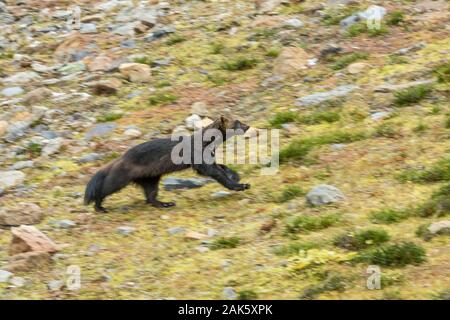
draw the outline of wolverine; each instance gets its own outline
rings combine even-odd
[[[94,175],[88,183],[85,191],[84,202],[87,205],[94,201],[94,207],[97,212],[108,212],[102,205],[106,197],[121,190],[129,184],[134,183],[142,188],[146,199],[146,203],[158,208],[163,208],[175,206],[175,202],[164,202],[157,200],[159,181],[163,175],[191,168],[200,175],[211,177],[228,189],[238,191],[249,189],[251,185],[239,183],[240,177],[238,173],[222,164],[216,164],[214,156],[216,147],[222,142],[234,135],[243,135],[250,127],[238,120],[223,116],[220,117],[204,128],[187,137],[190,146],[189,150],[182,150],[179,154],[185,161],[174,161],[175,149],[180,146],[180,139],[162,138],[149,141],[138,145],[130,149],[120,157],[112,161]],[[209,161],[198,161],[198,154],[209,157]],[[218,135],[212,135],[208,133],[217,131]]]

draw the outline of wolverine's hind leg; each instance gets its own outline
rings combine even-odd
[[[156,199],[158,194],[158,186],[160,178],[161,177],[150,177],[146,178],[141,178],[134,181],[143,188],[147,203],[152,205],[152,206],[160,208],[169,207],[175,206],[175,202],[163,202]]]

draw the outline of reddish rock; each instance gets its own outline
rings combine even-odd
[[[49,238],[35,227],[22,225],[22,226],[13,228],[11,229],[13,236],[9,251],[10,255],[12,255],[20,253],[33,251],[34,252],[44,252],[53,253],[59,250],[59,246],[57,245]]]
[[[47,252],[39,251],[37,252],[27,252],[18,254],[11,257],[8,263],[5,268],[7,271],[14,272],[24,272],[32,270],[41,269],[47,267],[51,262],[51,255]]]

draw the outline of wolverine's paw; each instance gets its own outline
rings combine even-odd
[[[107,209],[101,206],[99,207],[95,207],[95,211],[99,213],[107,213],[108,211]]]
[[[235,188],[233,189],[237,191],[242,191],[248,189],[250,189],[250,184],[237,184]]]
[[[174,202],[162,202],[158,201],[158,202],[149,203],[153,206],[157,208],[166,208],[175,206],[177,204]]]

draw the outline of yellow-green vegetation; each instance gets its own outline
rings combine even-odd
[[[418,102],[422,100],[428,96],[432,89],[432,86],[423,84],[423,85],[414,86],[397,92],[395,94],[394,104],[397,106],[405,106],[413,104]]]
[[[360,254],[355,260],[358,261],[367,261],[376,265],[384,266],[397,267],[403,267],[410,264],[418,265],[426,261],[426,253],[423,247],[412,242],[400,242],[402,243],[389,244],[371,251]]]
[[[339,236],[334,239],[334,244],[335,246],[350,250],[358,250],[365,249],[371,246],[376,246],[389,241],[390,237],[388,233],[382,229],[368,229],[355,232],[346,233]]]
[[[346,67],[352,63],[357,61],[359,60],[363,60],[368,59],[369,55],[368,53],[364,52],[356,52],[354,53],[348,54],[341,57],[337,59],[332,67],[334,70],[338,70],[342,69]]]
[[[412,215],[412,210],[406,209],[401,210],[391,209],[385,209],[371,213],[370,219],[375,223],[386,224],[388,224],[397,223],[401,221],[406,219]]]
[[[122,118],[123,116],[123,114],[121,113],[106,113],[96,118],[97,122],[111,122]]]
[[[337,223],[340,219],[338,214],[328,214],[321,216],[314,216],[302,215],[295,217],[291,218],[286,224],[286,231],[289,233],[295,233],[304,232],[315,231],[327,228]]]

